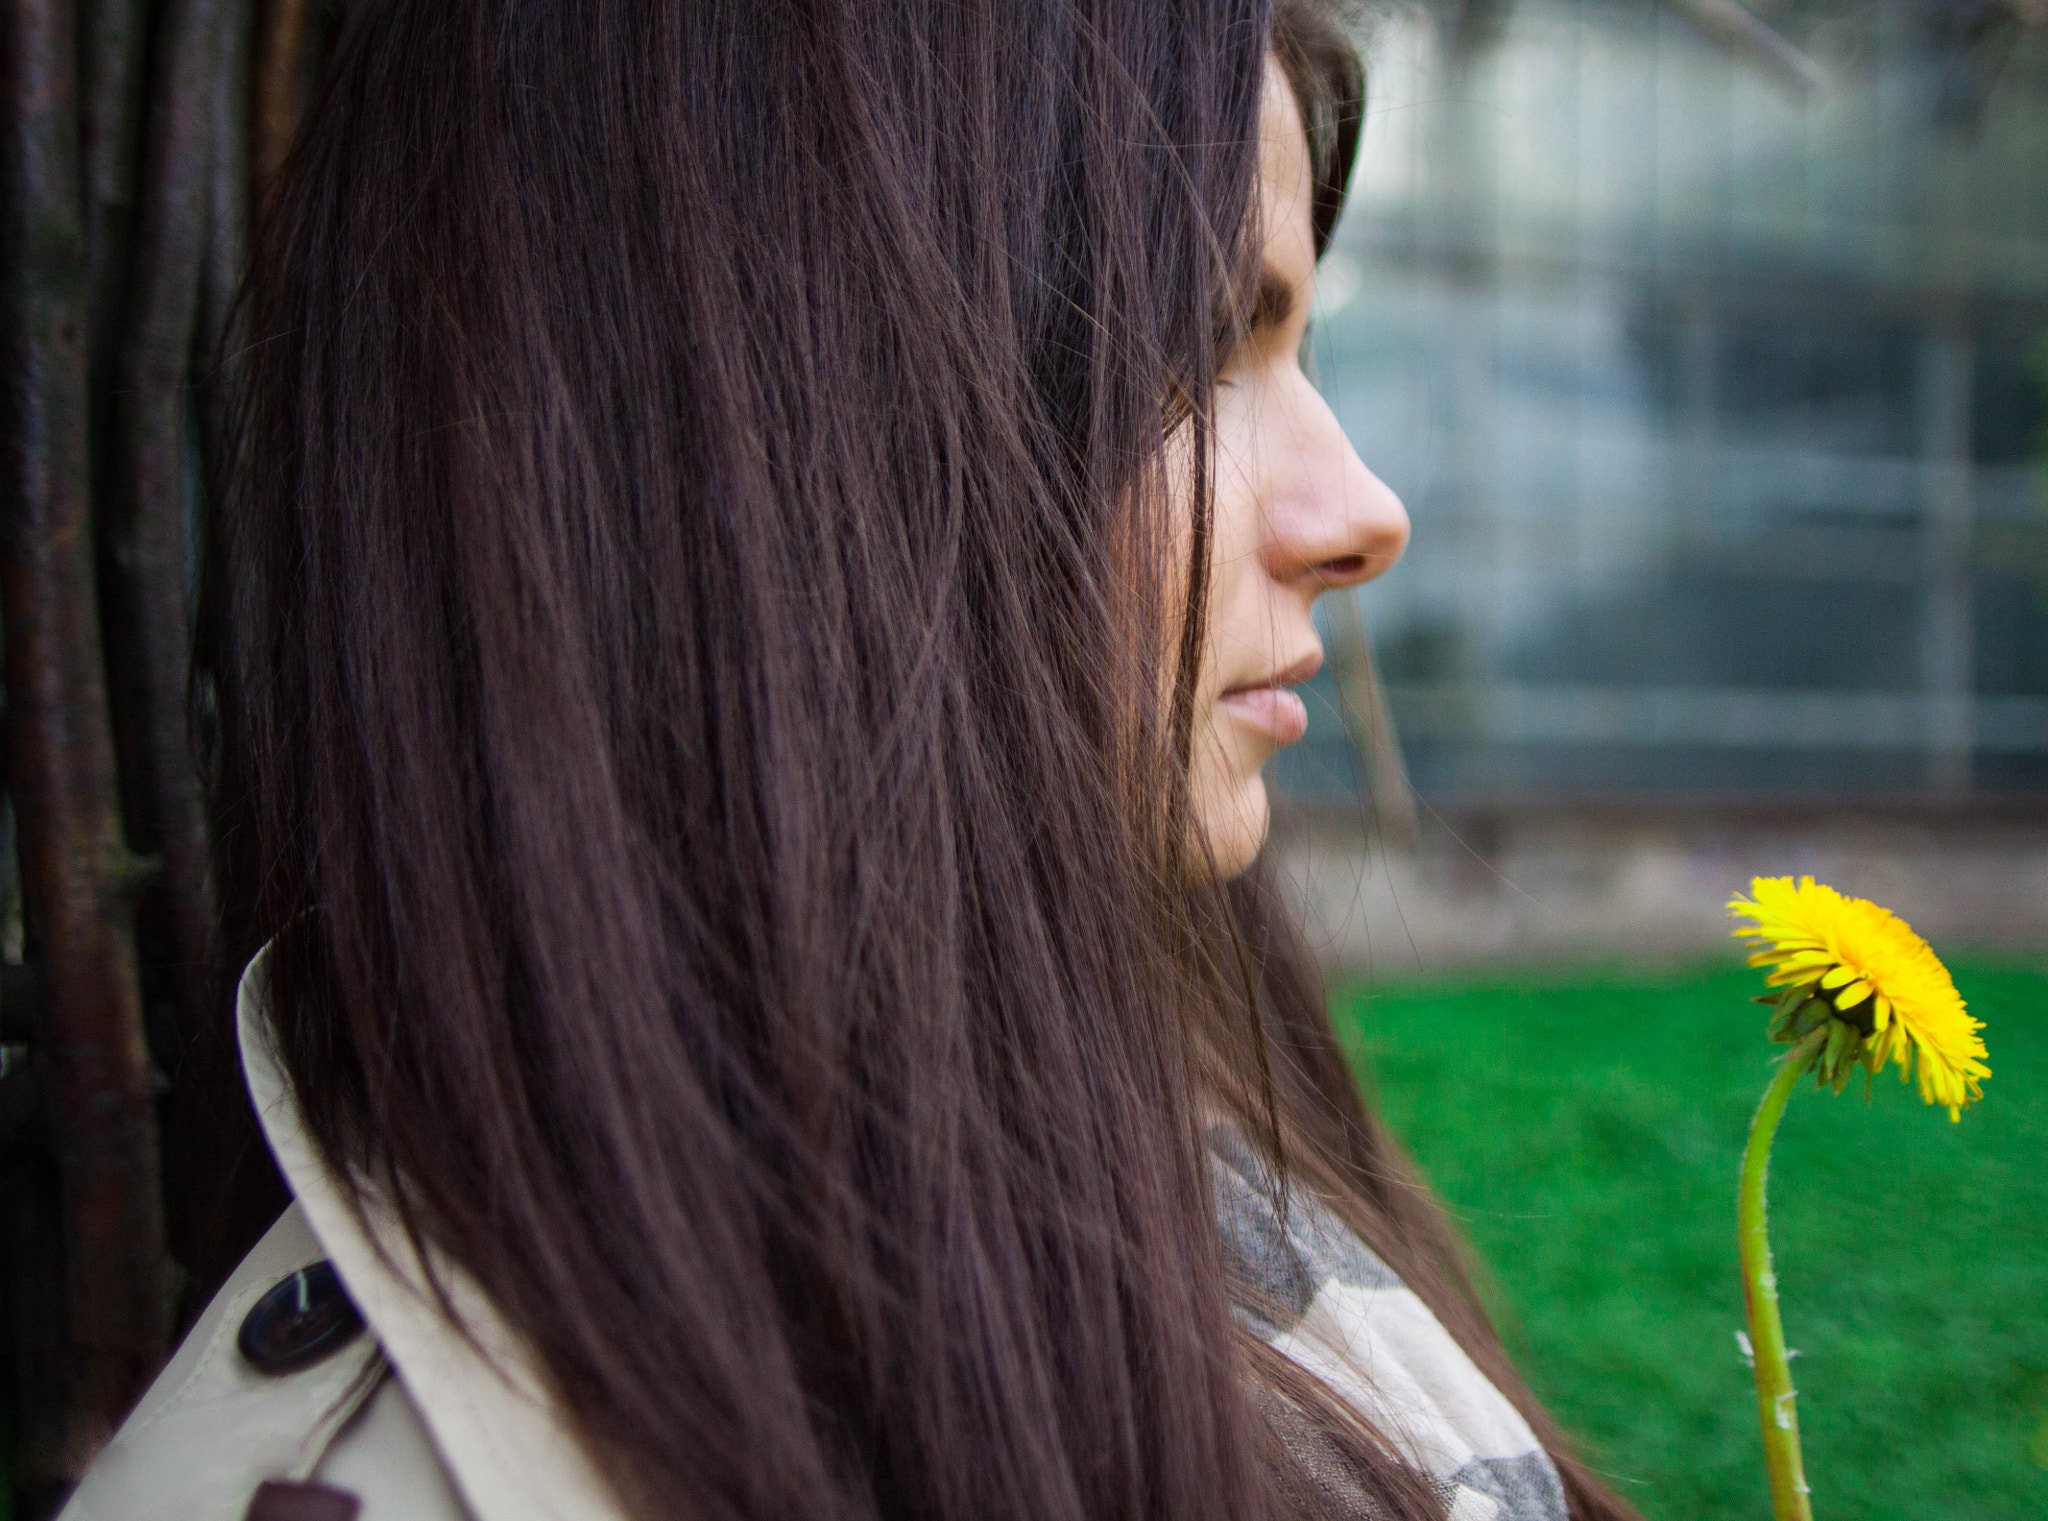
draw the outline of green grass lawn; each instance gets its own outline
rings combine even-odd
[[[1735,1181],[1748,1124],[1780,1049],[1765,1041],[1758,974],[1718,966],[1655,977],[1601,972],[1339,989],[1335,1007],[1387,1114],[1489,1265],[1507,1338],[1533,1384],[1651,1521],[1769,1517],[1752,1387],[1733,1335],[1743,1322],[1734,1230]],[[1795,1377],[1814,1512],[1825,1521],[2040,1521],[2048,1515],[2048,973],[1966,960],[1955,979],[1985,1029],[1994,1076],[1958,1125],[1887,1074],[1865,1104],[1860,1081],[1839,1098],[1802,1086],[1790,1104],[1773,1152],[1772,1235]]]

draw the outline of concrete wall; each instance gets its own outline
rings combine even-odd
[[[1425,810],[1419,841],[1407,849],[1382,847],[1354,817],[1318,812],[1276,817],[1272,852],[1282,884],[1301,912],[1311,947],[1331,970],[1395,978],[1474,966],[1563,960],[1648,961],[1739,955],[1724,904],[1756,875],[1810,874],[1852,895],[1871,898],[1898,913],[1944,954],[1965,948],[2048,956],[2048,808],[1796,810],[1702,807],[1682,810],[1505,809],[1434,818]]]

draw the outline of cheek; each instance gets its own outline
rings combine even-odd
[[[1146,579],[1148,591],[1157,588],[1157,601],[1141,609],[1139,639],[1150,640],[1158,687],[1154,720],[1163,727],[1169,723],[1177,682],[1180,678],[1190,592],[1190,571],[1194,542],[1195,470],[1191,428],[1183,427],[1168,437],[1162,471],[1163,512],[1148,518],[1136,532],[1149,552],[1134,555],[1133,573]],[[1209,658],[1203,653],[1200,675],[1206,673]]]
[[[1263,844],[1268,828],[1268,797],[1261,771],[1232,745],[1227,731],[1205,725],[1204,732],[1198,735],[1190,782],[1194,826],[1201,838],[1199,855],[1211,862],[1219,878],[1234,876],[1248,867]]]
[[[1264,551],[1266,524],[1259,472],[1263,438],[1254,424],[1258,413],[1256,388],[1247,385],[1229,392],[1230,405],[1219,414],[1210,534],[1207,638],[1204,647],[1204,691],[1218,693],[1224,669],[1242,665],[1246,648],[1266,649],[1272,642],[1272,612],[1266,592]]]
[[[1215,703],[1225,688],[1254,670],[1263,670],[1273,657],[1277,611],[1267,565],[1267,524],[1264,471],[1278,442],[1272,425],[1285,409],[1256,366],[1218,396],[1212,500],[1207,611],[1194,752],[1191,758],[1191,798],[1204,849],[1220,878],[1246,870],[1266,840],[1270,802],[1261,769],[1272,749],[1229,718]]]

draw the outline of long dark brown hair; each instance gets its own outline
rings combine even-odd
[[[333,1163],[390,1191],[529,1339],[596,1463],[634,1517],[1249,1517],[1333,1511],[1280,1439],[1306,1422],[1349,1458],[1389,1518],[1441,1514],[1426,1480],[1233,1322],[1200,1135],[1216,1104],[1232,1107],[1399,1268],[1538,1429],[1585,1517],[1619,1517],[1508,1366],[1429,1196],[1364,1109],[1319,997],[1256,880],[1191,888],[1185,768],[1202,616],[1206,490],[1197,482],[1192,555],[1162,484],[1168,431],[1203,429],[1248,258],[1262,63],[1275,48],[1308,110],[1327,238],[1357,139],[1364,83],[1341,33],[1310,9],[1231,0],[371,0],[359,6],[264,227],[231,372],[238,457],[208,527],[200,635],[228,956],[274,939],[271,1017],[312,1134]]]

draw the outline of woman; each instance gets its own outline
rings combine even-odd
[[[1310,9],[1244,0],[738,0],[373,0],[358,11],[272,216],[241,355],[242,451],[210,545],[202,653],[216,719],[219,881],[242,980],[241,1034],[252,1094],[296,1202],[223,1292],[76,1500],[74,1516],[597,1517],[1623,1517],[1509,1367],[1435,1206],[1358,1098],[1315,989],[1251,869],[1267,827],[1261,764],[1302,733],[1315,595],[1383,571],[1406,542],[1401,506],[1360,464],[1297,365],[1316,259],[1336,217],[1361,115],[1362,79],[1339,31]]]

